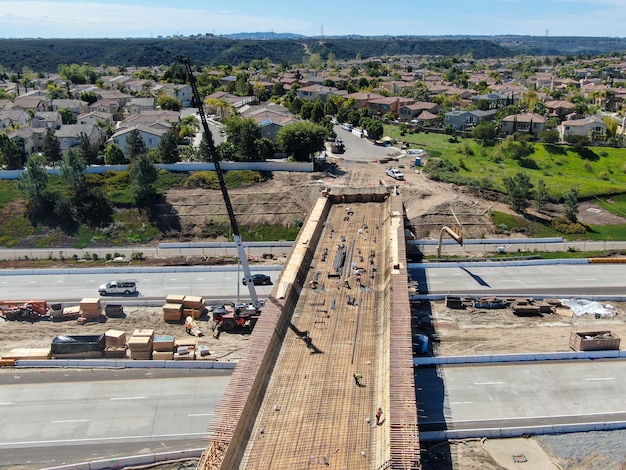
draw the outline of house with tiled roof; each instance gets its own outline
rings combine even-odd
[[[569,101],[563,100],[551,100],[544,103],[548,112],[548,115],[557,117],[562,120],[566,119],[566,115],[567,116],[574,112],[575,108],[575,104]]]
[[[331,94],[337,91],[337,88],[333,87],[329,87],[317,84],[313,85],[299,87],[296,92],[299,99],[306,99],[314,101],[320,100],[325,102],[329,94]]]
[[[491,121],[497,112],[497,109],[484,111],[478,110],[454,110],[444,114],[444,126],[448,128],[448,126],[457,131],[468,131],[473,129],[478,123]]]
[[[36,112],[33,117],[30,121],[30,126],[34,128],[42,128],[46,129],[50,128],[54,129],[58,129],[62,126],[62,121],[61,114],[56,111],[51,111],[49,112]]]
[[[26,112],[20,109],[12,109],[8,110],[0,111],[0,129],[7,129],[11,127],[21,127],[26,125],[31,120],[30,115]]]
[[[109,141],[118,144],[123,151],[125,155],[128,155],[127,141],[132,131],[137,131],[144,143],[147,150],[157,148],[160,143],[162,136],[166,134],[169,130],[146,126],[146,125],[139,124],[139,125],[128,127],[124,127],[113,134]]]
[[[536,113],[521,113],[507,116],[502,121],[502,132],[506,135],[511,135],[516,133],[527,134],[537,137],[546,130],[546,119],[543,115]]]
[[[572,135],[587,136],[593,133],[600,134],[606,133],[607,127],[600,116],[594,115],[582,119],[570,120],[564,121],[556,127],[559,134],[561,141],[566,141],[567,135]]]
[[[52,111],[59,111],[63,109],[69,109],[75,117],[87,111],[88,109],[88,102],[82,100],[76,99],[53,99],[50,103],[50,107]]]
[[[44,139],[47,129],[41,128],[35,128],[27,126],[8,133],[7,136],[11,141],[17,144],[18,148],[22,150],[24,154],[28,157],[36,153],[42,152]]]
[[[416,103],[406,104],[400,106],[399,116],[399,120],[403,122],[407,122],[418,119],[418,117],[422,112],[427,111],[435,115],[440,109],[440,105],[436,103],[430,102],[414,102]]]
[[[81,124],[88,125],[92,124],[95,125],[100,121],[104,121],[114,123],[113,114],[105,112],[93,111],[95,112],[90,112],[82,114],[77,117],[77,124]]]
[[[48,106],[46,101],[40,97],[16,97],[11,106],[11,109],[16,110],[21,110],[26,111],[31,110],[35,112],[41,112],[48,111]]]
[[[55,131],[55,135],[59,141],[62,153],[67,150],[80,144],[81,135],[86,135],[92,145],[99,145],[101,142],[103,137],[102,133],[96,125],[73,124],[62,125],[61,128]]]

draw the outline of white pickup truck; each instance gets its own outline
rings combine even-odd
[[[386,169],[386,174],[391,177],[397,180],[404,180],[404,175],[400,170],[395,168],[390,167]]]

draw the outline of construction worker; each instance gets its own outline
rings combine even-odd
[[[362,377],[361,374],[357,373],[354,373],[353,378],[354,376],[355,384],[360,387],[362,387],[363,386],[361,382]]]
[[[381,422],[382,412],[382,408],[379,407],[376,413],[376,425],[378,425],[378,426],[382,424]]]

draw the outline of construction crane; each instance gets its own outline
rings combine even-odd
[[[229,218],[234,240],[236,244],[238,255],[246,281],[245,283],[249,290],[252,305],[257,308],[261,306],[255,288],[250,269],[237,222],[226,186],[223,173],[221,169],[219,156],[212,137],[204,110],[203,103],[198,91],[197,84],[192,68],[189,57],[177,57],[177,60],[185,67],[192,90],[192,94],[199,114],[203,129],[205,138],[211,159],[213,163]]]

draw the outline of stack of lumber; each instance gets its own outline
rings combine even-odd
[[[89,320],[99,319],[102,315],[102,308],[101,303],[99,298],[83,298],[80,303],[80,312],[82,317]]]
[[[60,315],[56,309],[51,316],[53,321],[75,320],[81,316],[81,311],[80,306],[71,306],[62,308]]]
[[[128,346],[131,359],[138,360],[151,360],[154,336],[154,329],[136,329],[128,342]]]
[[[51,355],[51,351],[50,347],[45,348],[15,348],[8,352],[2,354],[2,360],[13,360],[28,359],[33,360],[46,359],[50,359]]]
[[[169,322],[175,322],[180,323],[182,319],[182,315],[183,307],[182,303],[167,303],[163,305],[163,309],[164,321]]]
[[[196,355],[197,345],[197,339],[193,338],[187,338],[183,339],[177,339],[175,342],[175,347],[174,360],[194,360]]]
[[[153,343],[153,351],[152,356],[153,360],[172,360],[174,355],[175,341],[174,336],[168,335],[155,335]]]
[[[104,356],[108,358],[126,358],[127,353],[126,338],[126,332],[119,330],[110,329],[105,332],[105,345]]]
[[[183,300],[183,316],[185,317],[190,316],[194,319],[198,319],[202,314],[204,307],[204,302],[202,297],[196,296],[185,296]]]

